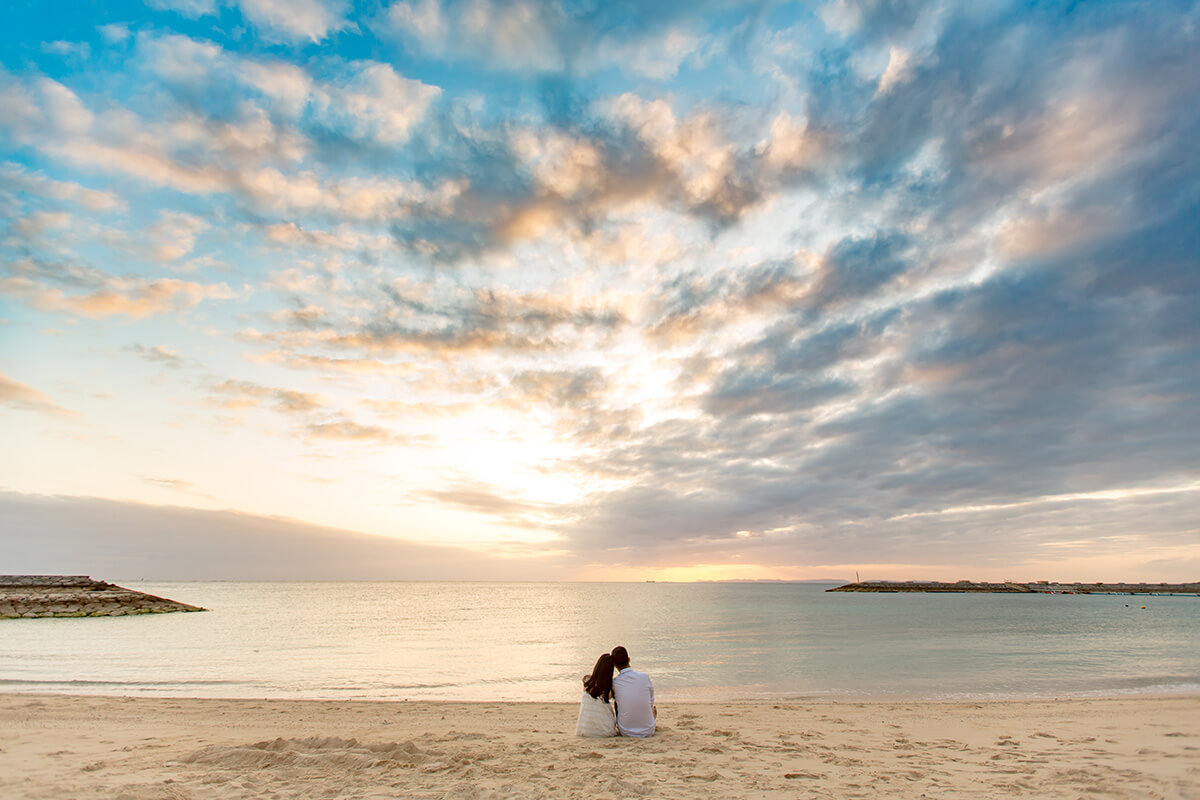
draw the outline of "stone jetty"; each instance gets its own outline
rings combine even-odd
[[[103,617],[207,610],[202,608],[147,594],[84,576],[0,576],[0,619],[59,617]]]
[[[903,582],[881,581],[868,581],[848,584],[825,590],[829,592],[888,592],[971,593],[1100,594],[1142,595],[1200,595],[1200,582],[1190,583],[1063,583],[1048,581],[1020,582],[975,582],[963,580],[952,583],[932,581],[911,581]]]

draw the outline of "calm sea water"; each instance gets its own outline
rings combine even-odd
[[[132,583],[132,588],[207,607],[210,613],[113,618],[0,621],[0,690],[172,696],[575,701],[580,680],[599,654],[624,643],[637,667],[650,673],[663,700],[963,698],[1064,696],[1200,691],[1200,599],[1180,597],[880,594],[824,593],[826,586],[797,584],[349,583]]]

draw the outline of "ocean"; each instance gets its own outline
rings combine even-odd
[[[727,583],[126,582],[130,588],[210,608],[209,612],[92,619],[25,619],[0,621],[0,691],[201,697],[574,702],[597,656],[619,644],[627,646],[634,666],[650,673],[661,701],[972,699],[1059,697],[1200,691],[1200,598],[1060,595],[825,593],[829,585],[792,583]]]

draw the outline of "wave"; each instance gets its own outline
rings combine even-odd
[[[48,680],[26,679],[0,679],[0,687],[20,685],[41,686],[85,686],[108,687],[177,687],[219,685],[244,685],[244,682],[227,680],[202,680],[156,681],[82,680],[52,679]]]

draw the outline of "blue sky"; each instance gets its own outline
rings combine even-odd
[[[78,571],[154,577],[514,577],[567,579],[914,578],[1194,579],[1200,571],[1200,271],[1197,264],[1200,91],[1196,3],[825,2],[582,3],[482,0],[150,0],[71,4],[71,13],[47,15],[45,3],[9,3],[0,40],[0,458],[0,553],[15,571]]]

